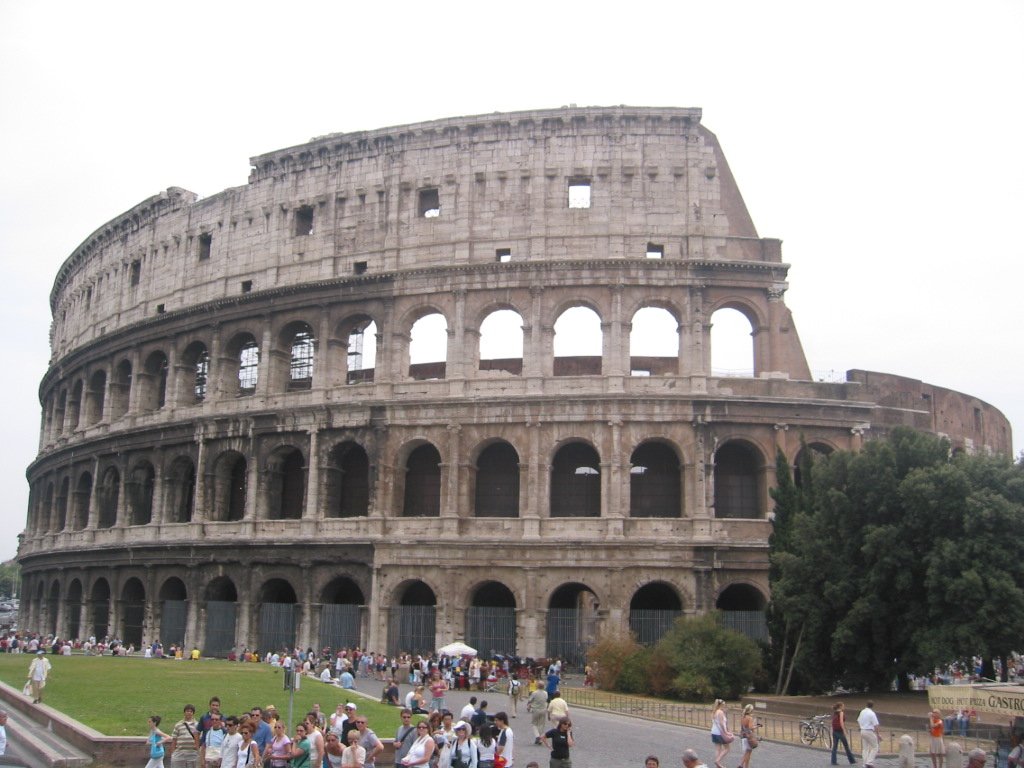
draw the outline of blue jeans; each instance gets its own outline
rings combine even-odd
[[[855,760],[844,732],[834,730],[832,734],[832,745],[831,764],[837,765],[837,748],[840,742],[842,743],[850,764],[854,764]]]

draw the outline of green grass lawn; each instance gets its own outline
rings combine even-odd
[[[220,697],[224,714],[238,714],[255,706],[275,705],[282,717],[288,716],[289,693],[283,690],[283,672],[267,665],[209,660],[197,662],[131,657],[47,656],[53,667],[44,694],[46,704],[107,735],[118,736],[148,734],[147,719],[153,713],[163,717],[162,729],[166,731],[179,719],[185,703],[195,704],[198,716],[207,711],[209,699],[215,695]],[[350,697],[368,717],[370,727],[382,738],[392,737],[400,722],[397,708],[379,704],[382,683],[361,679],[356,683],[363,691],[374,694],[376,698]],[[295,695],[293,720],[298,720],[317,702],[328,716],[348,696],[340,689],[306,677]],[[27,654],[0,654],[0,680],[20,690],[27,679],[27,671],[33,657]]]

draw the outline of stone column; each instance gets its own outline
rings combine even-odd
[[[194,438],[197,448],[197,457],[195,471],[195,486],[193,490],[193,517],[192,522],[202,522],[208,520],[209,516],[206,506],[207,500],[207,483],[206,462],[207,446],[205,438],[205,424],[201,421],[196,423]]]
[[[457,517],[459,502],[459,468],[461,451],[460,440],[462,427],[457,423],[448,423],[447,428],[447,461],[442,460],[442,478],[440,506],[440,517]]]
[[[318,520],[323,518],[323,512],[320,508],[320,465],[319,432],[320,426],[319,421],[315,417],[309,431],[309,453],[307,463],[306,502],[302,518]]]

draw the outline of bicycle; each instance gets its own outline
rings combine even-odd
[[[830,715],[819,715],[806,720],[800,721],[800,739],[802,743],[809,746],[820,740],[821,744],[826,748],[830,749],[832,744],[831,719]]]

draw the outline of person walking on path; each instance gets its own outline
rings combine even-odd
[[[930,743],[929,753],[932,763],[933,768],[943,768],[945,752],[945,747],[943,739],[944,729],[944,724],[939,710],[935,709],[930,712],[929,721]]]
[[[837,765],[837,748],[841,742],[843,746],[850,765],[857,763],[851,751],[848,739],[848,732],[845,721],[845,703],[839,702],[833,706],[832,724],[832,744],[831,765]]]
[[[39,649],[28,670],[28,680],[30,684],[33,699],[33,703],[42,703],[43,691],[52,667],[43,650]]]
[[[526,707],[527,711],[530,715],[535,739],[534,744],[537,745],[541,744],[540,735],[545,732],[546,719],[547,715],[548,696],[546,690],[542,687],[538,687],[531,692],[527,700]]]
[[[873,709],[874,702],[869,700],[858,716],[858,724],[861,732],[862,752],[863,761],[865,768],[874,768],[874,761],[877,755],[879,746],[879,721]]]
[[[158,715],[152,715],[148,720],[150,731],[147,740],[147,744],[149,748],[149,757],[146,768],[163,768],[164,765],[163,760],[165,753],[165,743],[170,743],[171,737],[158,729],[162,718]]]
[[[758,742],[756,733],[757,725],[753,713],[754,708],[752,704],[747,704],[743,709],[740,726],[741,744],[743,752],[740,764],[740,768],[749,768],[753,750],[758,746]]]
[[[549,730],[542,736],[542,745],[551,750],[549,768],[571,768],[570,749],[575,746],[571,728],[572,724],[569,718],[562,717],[556,727]]]
[[[711,740],[716,747],[715,768],[724,768],[722,761],[730,750],[734,738],[728,729],[728,723],[723,699],[716,699],[712,713]]]

